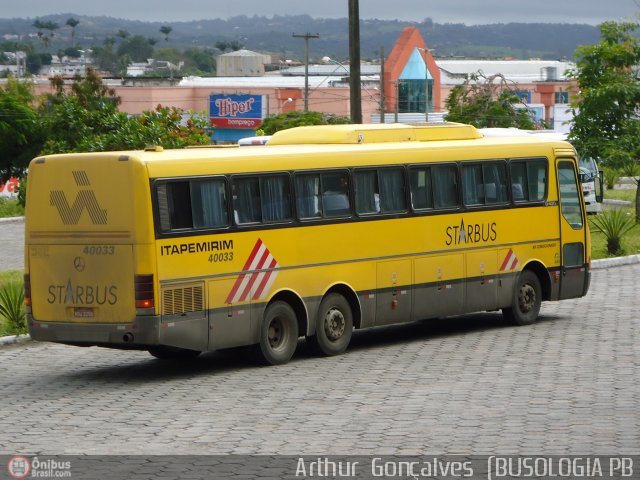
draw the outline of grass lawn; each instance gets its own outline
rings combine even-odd
[[[18,204],[17,200],[13,198],[0,197],[0,218],[9,217],[24,216],[24,208]]]
[[[636,193],[636,189],[617,189],[615,190],[606,190],[604,194],[604,199],[622,200],[626,201],[635,202]]]

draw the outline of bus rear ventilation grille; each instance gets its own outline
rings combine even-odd
[[[190,286],[167,289],[163,290],[163,314],[168,315],[179,314],[202,311],[204,307],[203,285],[196,286]]]

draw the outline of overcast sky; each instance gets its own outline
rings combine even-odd
[[[335,18],[348,17],[348,0],[100,0],[0,0],[0,18],[36,18],[44,15],[59,13],[81,15],[107,16],[146,21],[175,22],[199,19],[222,18],[238,15],[286,15],[307,14],[314,17]],[[606,20],[619,20],[623,18],[634,18],[640,10],[640,0],[385,0],[360,0],[360,17],[420,21],[428,16],[438,23],[455,23],[478,24],[505,22],[538,22],[598,24]]]

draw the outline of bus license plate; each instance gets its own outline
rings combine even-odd
[[[74,317],[77,318],[94,318],[95,316],[94,310],[92,308],[84,307],[75,307],[74,310]]]

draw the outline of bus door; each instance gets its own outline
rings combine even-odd
[[[561,262],[562,273],[560,289],[560,299],[573,298],[583,296],[588,273],[586,267],[586,236],[584,204],[581,198],[580,188],[576,171],[576,163],[572,158],[558,159],[557,166],[557,171],[559,194],[560,210]]]

